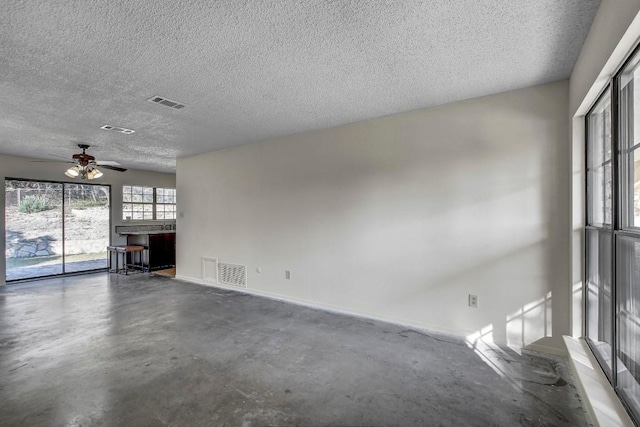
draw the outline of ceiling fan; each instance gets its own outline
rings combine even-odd
[[[99,178],[103,176],[102,172],[95,167],[99,166],[104,169],[114,170],[120,172],[126,171],[127,169],[116,166],[119,163],[111,161],[96,161],[94,156],[85,153],[90,146],[86,144],[78,144],[78,148],[82,149],[82,153],[75,154],[72,156],[73,160],[74,166],[70,167],[65,173],[65,175],[71,178],[79,177],[82,179],[87,179],[91,180]]]

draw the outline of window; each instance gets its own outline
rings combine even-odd
[[[616,346],[617,364],[616,389],[635,410],[638,415],[640,411],[640,238],[621,235],[617,237],[617,264],[618,320],[618,332]]]
[[[621,127],[620,143],[621,165],[621,219],[623,227],[640,227],[640,135],[636,135],[640,132],[640,96],[637,92],[635,81],[640,75],[640,55],[629,63],[622,71],[618,79],[619,83],[619,107]]]
[[[607,90],[587,117],[588,140],[587,153],[587,178],[589,183],[588,188],[588,207],[587,212],[589,225],[600,227],[611,225],[612,204],[612,174],[611,103],[610,90]]]
[[[618,192],[620,201],[618,206],[620,226],[615,231],[615,286],[617,297],[614,307],[616,312],[617,332],[614,354],[616,355],[616,378],[614,384],[619,393],[631,407],[636,417],[640,420],[640,195],[640,94],[636,88],[635,80],[640,77],[640,55],[636,54],[617,76],[618,88],[618,110],[620,118],[619,129],[619,187]]]
[[[122,208],[123,212],[122,217],[125,220],[164,220],[176,218],[176,189],[146,187],[140,186],[123,186],[123,201]]]
[[[611,246],[612,202],[612,151],[611,126],[611,96],[608,88],[587,116],[587,224],[585,232],[586,260],[587,337],[607,376],[611,377],[611,373],[613,320],[611,316],[612,307],[611,260],[612,250]]]
[[[623,67],[586,117],[586,204],[587,219],[585,227],[585,313],[586,339],[613,386],[636,422],[640,421],[640,87],[635,82],[640,76],[640,53],[636,53]]]
[[[156,219],[176,219],[176,190],[174,189],[156,188],[156,205],[155,207]]]

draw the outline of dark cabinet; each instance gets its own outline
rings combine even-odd
[[[127,243],[130,245],[141,245],[145,247],[144,265],[148,267],[151,271],[175,266],[175,233],[161,233],[157,234],[149,234],[127,235]]]
[[[149,248],[148,252],[149,260],[149,266],[150,270],[154,270],[162,268],[166,268],[175,266],[175,234],[154,234],[149,236]]]

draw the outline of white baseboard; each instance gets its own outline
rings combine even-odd
[[[436,333],[458,339],[464,340],[466,336],[472,334],[470,332],[455,330],[441,327],[410,322],[400,319],[384,316],[371,315],[371,314],[338,306],[301,299],[279,294],[248,288],[242,288],[209,282],[199,279],[195,279],[190,277],[176,275],[176,279],[191,283],[249,294],[280,301],[329,312],[357,317],[369,320],[382,321],[404,327],[419,329]]]
[[[417,323],[391,317],[375,315],[368,313],[350,309],[344,307],[296,298],[284,295],[248,288],[241,288],[215,283],[180,275],[176,275],[176,279],[191,283],[223,289],[236,291],[289,303],[339,314],[352,316],[370,320],[382,321],[404,327],[428,331],[436,333],[465,341],[467,337],[476,333],[475,331],[466,331],[438,326]],[[536,344],[531,344],[525,348],[533,351],[566,357],[567,353],[562,349]],[[507,342],[495,342],[495,344],[507,346]]]

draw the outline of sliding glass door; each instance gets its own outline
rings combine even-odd
[[[106,247],[109,243],[110,187],[102,185],[64,183],[15,179],[5,179],[5,235],[6,281],[12,281],[107,268]]]
[[[110,218],[109,211],[109,187],[100,185],[76,184],[64,184],[64,197],[65,201],[64,218],[64,266],[67,273],[107,268],[107,257],[106,248],[109,244],[109,224]]]
[[[10,281],[59,274],[63,274],[63,227],[62,216],[63,204],[61,183],[16,180],[5,180],[5,238],[6,280]]]

